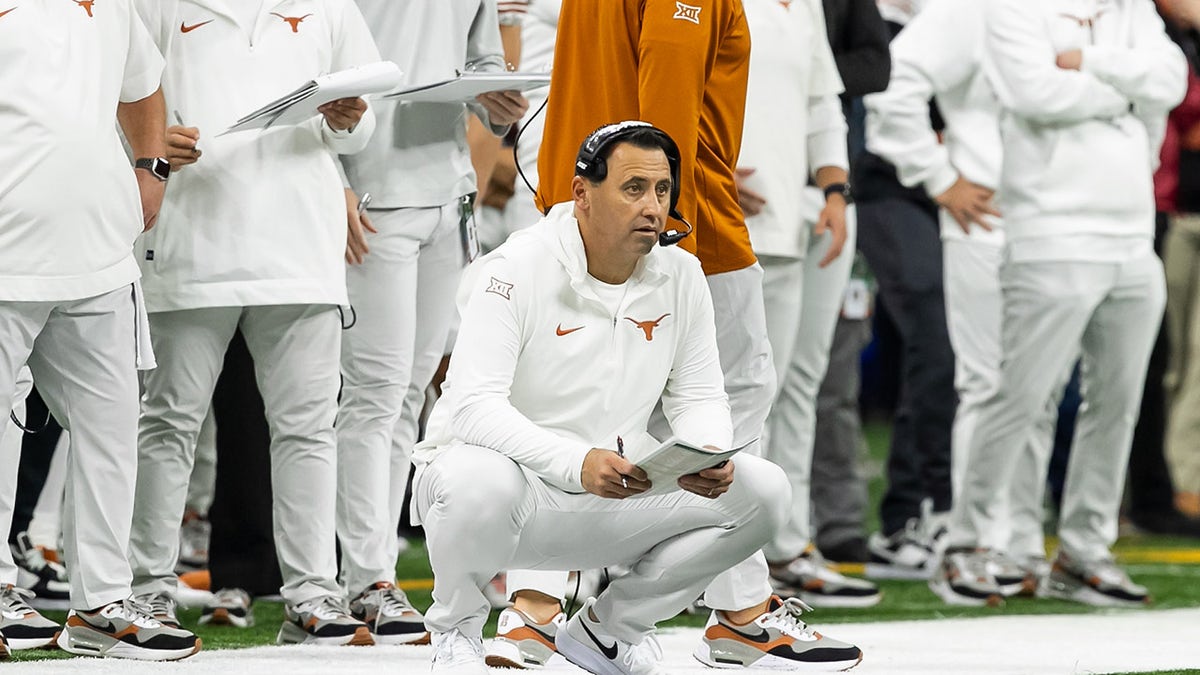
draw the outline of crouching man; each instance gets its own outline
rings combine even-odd
[[[444,394],[435,407],[426,441],[417,447],[414,511],[424,524],[435,577],[434,604],[425,617],[434,641],[433,673],[487,674],[480,635],[490,608],[480,589],[499,571],[511,568],[562,570],[596,568],[621,563],[633,570],[584,606],[556,635],[556,647],[567,659],[591,673],[657,674],[661,651],[653,637],[654,625],[686,608],[717,574],[741,561],[771,539],[784,521],[789,487],[780,468],[752,455],[678,479],[677,486],[650,485],[645,473],[616,450],[654,442],[645,429],[659,399],[675,434],[694,443],[726,449],[731,444],[732,426],[718,356],[711,299],[697,258],[668,245],[683,237],[666,226],[678,198],[679,152],[667,134],[643,122],[624,122],[597,129],[579,148],[571,201],[554,205],[538,224],[515,235],[468,271],[459,293],[462,323]]]

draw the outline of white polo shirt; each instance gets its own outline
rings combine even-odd
[[[140,275],[131,249],[142,228],[142,216],[135,176],[117,133],[117,103],[138,101],[158,90],[163,61],[128,0],[22,0],[0,6],[0,196],[0,301],[65,301],[97,296],[134,281]]]

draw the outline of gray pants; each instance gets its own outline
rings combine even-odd
[[[65,562],[70,572],[71,607],[89,610],[125,598],[130,594],[131,573],[126,554],[133,503],[134,478],[137,467],[136,451],[138,384],[136,366],[135,306],[132,286],[124,286],[109,293],[81,300],[57,302],[0,302],[0,398],[6,413],[15,393],[18,372],[26,361],[51,412],[71,434],[63,513]]]
[[[468,637],[480,637],[490,607],[481,590],[497,572],[510,568],[560,570],[597,568],[619,563],[628,564],[632,572],[615,580],[599,597],[594,611],[617,638],[637,644],[656,626],[689,606],[718,574],[745,559],[773,537],[787,516],[788,484],[781,468],[750,455],[735,458],[735,480],[729,492],[714,500],[681,491],[623,500],[605,499],[588,493],[569,494],[551,486],[492,449],[463,444],[449,447],[418,472],[414,485],[414,507],[426,530],[429,555],[434,573],[433,605],[426,614],[426,627],[437,633],[457,628]]]
[[[152,337],[160,366],[145,375],[141,422],[139,430],[136,505],[129,548],[137,593],[173,591],[177,583],[174,568],[178,554],[179,534],[198,435],[208,410],[227,346],[239,326],[251,352],[270,430],[275,542],[284,582],[281,594],[292,605],[324,595],[341,595],[336,580],[334,529],[336,470],[335,419],[339,381],[338,359],[341,328],[336,308],[328,305],[283,305],[275,306],[206,308],[150,314]]]
[[[1134,425],[1137,416],[1147,367],[1165,303],[1165,287],[1162,264],[1149,247],[1124,262],[1109,263],[1064,261],[1004,262],[999,270],[1003,298],[1002,355],[998,387],[979,407],[976,429],[970,440],[961,494],[956,499],[948,543],[952,547],[976,547],[990,530],[998,495],[1010,488],[1023,451],[1043,414],[1044,404],[1081,351],[1081,380],[1084,402],[1078,418],[1066,480],[1059,527],[1061,550],[1076,559],[1091,560],[1108,556],[1117,535],[1117,522]]]

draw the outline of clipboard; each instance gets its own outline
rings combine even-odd
[[[462,73],[454,78],[442,81],[394,91],[375,97],[381,100],[393,100],[405,102],[461,103],[473,100],[477,95],[490,92],[513,90],[522,92],[547,86],[550,82],[550,73],[518,72],[472,72]]]
[[[298,124],[316,115],[319,106],[338,99],[358,97],[392,90],[399,86],[402,79],[402,72],[396,64],[390,61],[382,61],[324,75],[308,82],[241,118],[220,135],[251,129],[267,129],[273,126]]]

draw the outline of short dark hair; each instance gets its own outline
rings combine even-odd
[[[637,121],[627,121],[602,126],[594,131],[582,142],[577,155],[575,167],[575,174],[596,183],[602,182],[607,176],[607,160],[618,145],[626,143],[642,149],[651,150],[658,149],[663,151],[671,166],[673,183],[678,184],[679,151],[673,140],[663,131],[648,123]]]

